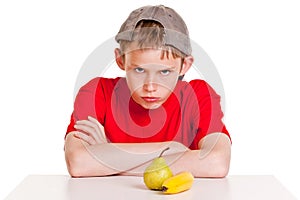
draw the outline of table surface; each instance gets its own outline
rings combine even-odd
[[[194,199],[207,200],[236,200],[258,200],[262,199],[283,200],[289,200],[296,199],[289,192],[275,177],[270,175],[246,176],[242,175],[229,176],[222,179],[216,179],[196,178],[191,189],[182,193],[167,195],[157,191],[148,190],[144,185],[142,177],[124,176],[97,177],[91,178],[72,178],[66,175],[29,175],[10,193],[6,200],[11,200],[27,199],[34,200],[54,200],[80,200],[84,199],[88,200],[111,199],[153,199],[157,200],[170,199],[174,200],[178,199],[183,200],[187,199],[190,200]]]

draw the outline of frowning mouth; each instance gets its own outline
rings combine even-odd
[[[158,97],[142,97],[142,98],[144,101],[152,103],[155,102],[159,101],[160,98]]]

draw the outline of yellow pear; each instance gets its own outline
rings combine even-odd
[[[162,155],[165,151],[169,149],[169,147],[162,151],[158,158],[155,158],[150,165],[146,168],[143,176],[145,185],[150,189],[153,190],[162,190],[162,185],[165,180],[173,176],[171,169],[170,169]]]

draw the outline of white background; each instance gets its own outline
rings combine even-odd
[[[231,169],[229,174],[273,174],[296,196],[300,199],[299,184],[300,175],[299,156],[299,132],[300,95],[299,88],[300,82],[298,69],[300,65],[300,32],[299,28],[300,10],[299,2],[295,0],[257,0],[247,1],[235,0],[185,1],[166,1],[158,3],[173,7],[185,20],[189,28],[191,38],[201,46],[214,62],[222,79],[226,96],[226,104],[225,121],[233,139]],[[132,10],[143,5],[158,4],[157,1],[120,1],[110,0],[106,2],[85,0],[86,1],[32,1],[11,0],[0,2],[0,130],[1,137],[0,144],[1,163],[0,168],[0,198],[4,198],[27,174],[67,174],[63,153],[64,136],[72,109],[74,85],[79,71],[83,63],[92,51],[104,41],[114,36],[122,23]]]

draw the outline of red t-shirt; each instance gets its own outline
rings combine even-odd
[[[190,82],[179,81],[173,92],[164,104],[158,108],[154,109],[145,109],[134,101],[131,97],[125,78],[117,78],[113,79],[103,78],[95,78],[90,81],[80,89],[75,99],[74,108],[69,125],[66,132],[76,131],[74,125],[76,121],[85,119],[89,116],[96,118],[104,127],[108,141],[115,143],[133,143],[152,142],[175,141],[180,142],[191,149],[198,149],[198,142],[209,133],[222,132],[230,136],[222,121],[223,114],[220,105],[220,97],[204,80],[194,80]]]

